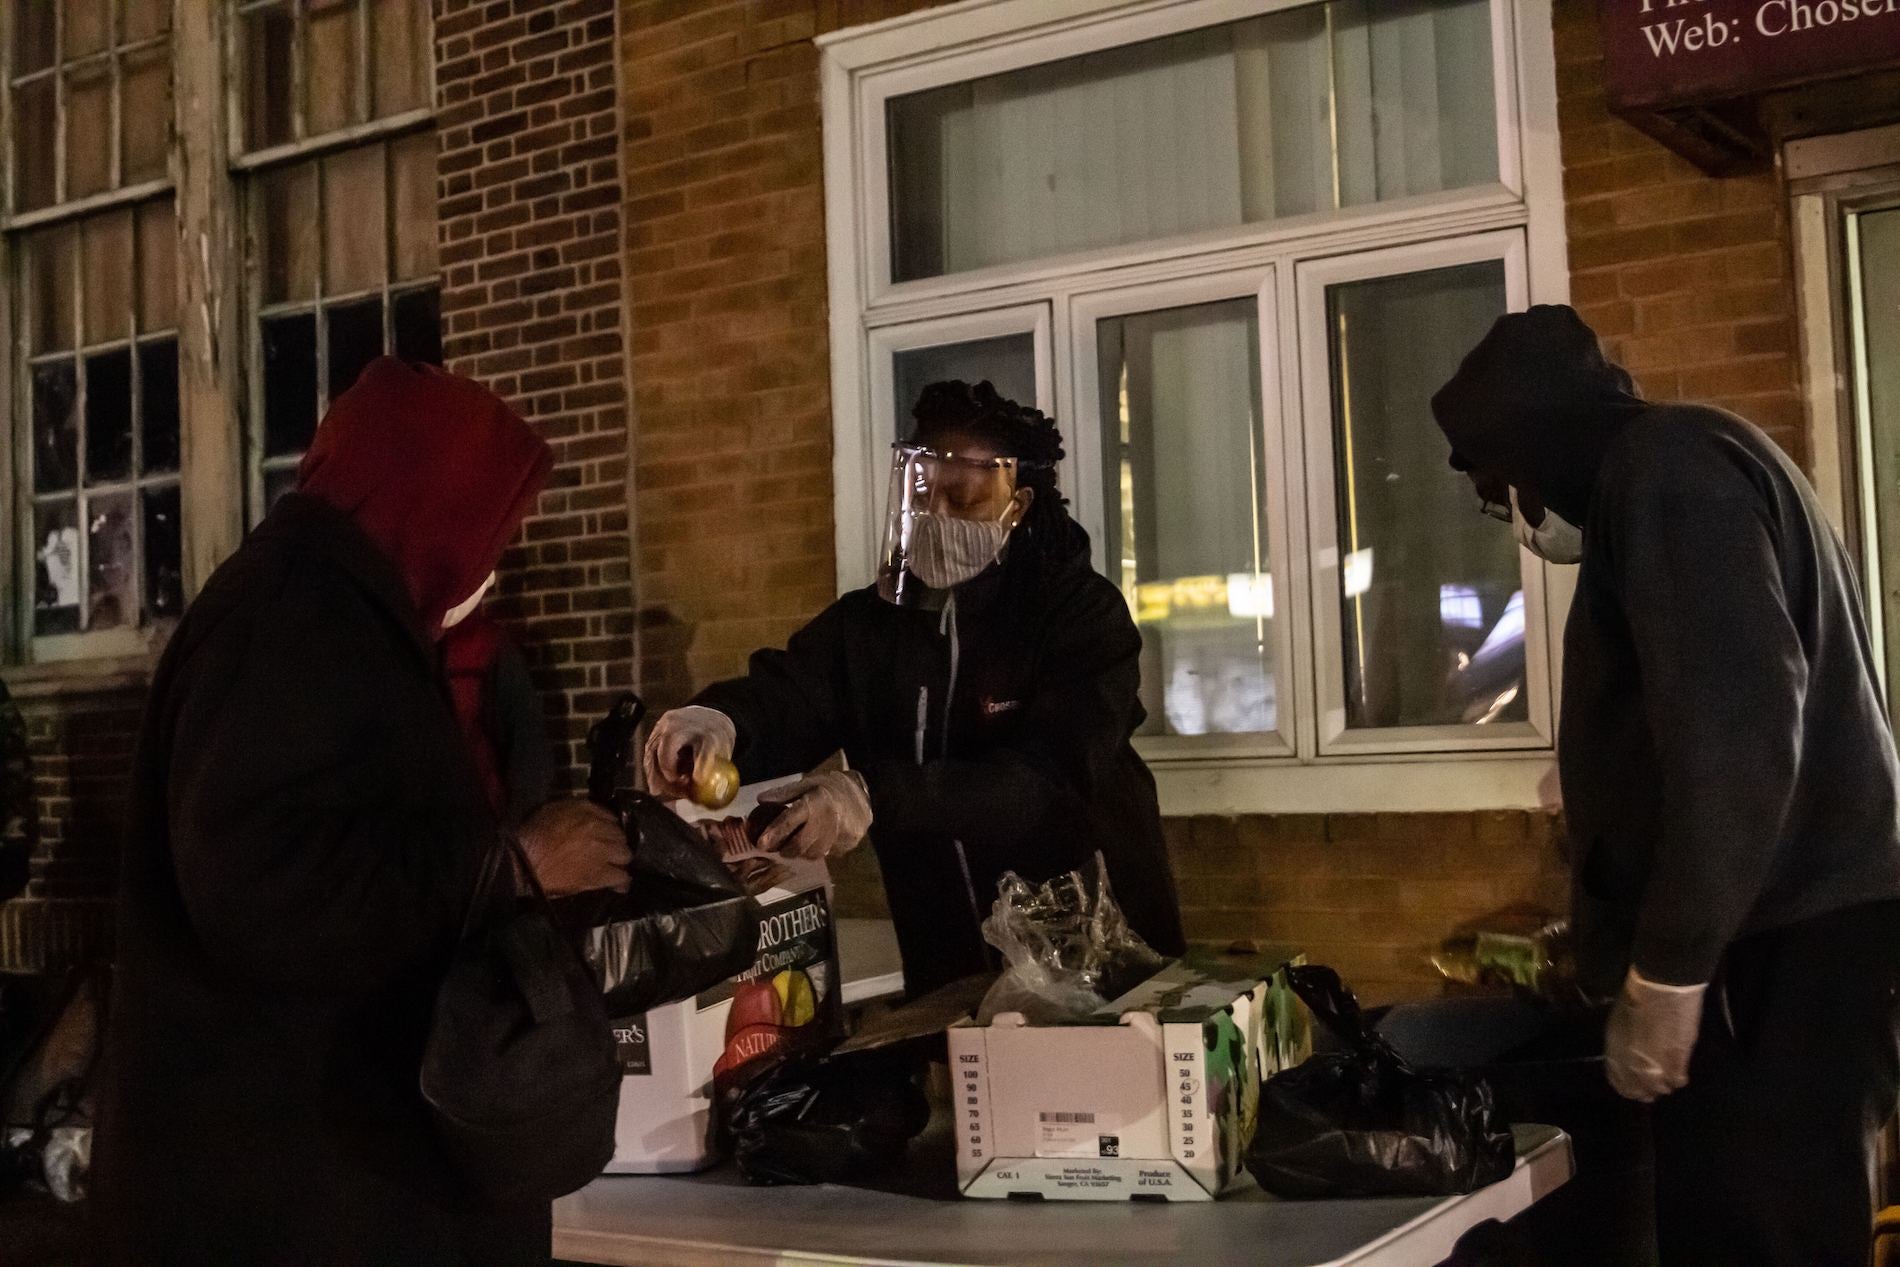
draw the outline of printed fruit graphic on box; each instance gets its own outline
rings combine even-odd
[[[764,1059],[835,1042],[842,1034],[842,1012],[831,917],[823,890],[811,890],[763,906],[758,956],[750,972],[699,997],[701,1009],[732,1000],[725,1027],[725,1047],[713,1069],[715,1083],[724,1083]]]

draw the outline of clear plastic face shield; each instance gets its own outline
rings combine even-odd
[[[885,536],[878,577],[879,592],[887,600],[903,606],[918,606],[982,573],[1000,558],[1010,533],[1027,509],[1028,492],[1018,495],[1018,460],[981,453],[961,453],[902,442],[894,445]]]

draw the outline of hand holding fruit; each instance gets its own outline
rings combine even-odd
[[[736,742],[736,731],[730,718],[713,709],[691,706],[666,712],[655,725],[642,755],[646,786],[652,794],[663,799],[690,799],[710,809],[724,808],[738,794],[739,774],[731,759]]]

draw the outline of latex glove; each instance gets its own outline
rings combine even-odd
[[[787,805],[759,837],[758,847],[766,852],[807,859],[821,859],[842,856],[862,842],[872,822],[872,813],[867,786],[861,775],[853,771],[832,770],[810,775],[796,782],[760,793],[760,802]]]
[[[624,893],[629,887],[628,867],[633,859],[622,827],[616,815],[602,807],[581,799],[563,799],[550,802],[532,815],[516,834],[523,851],[544,891],[551,897],[610,888]]]
[[[1698,1037],[1707,985],[1673,986],[1647,981],[1632,967],[1609,1017],[1605,1042],[1606,1073],[1613,1088],[1625,1098],[1648,1103],[1682,1088],[1688,1084],[1690,1060]]]
[[[643,767],[647,791],[664,800],[691,798],[695,777],[705,777],[714,763],[730,760],[736,744],[736,729],[730,718],[714,709],[691,706],[668,711],[659,719],[649,736],[643,754]],[[683,755],[691,752],[691,766],[687,772],[680,771]]]

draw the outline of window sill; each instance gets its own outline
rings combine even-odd
[[[1548,750],[1533,753],[1451,754],[1372,760],[1335,760],[1307,763],[1257,758],[1210,761],[1151,761],[1164,816],[1318,813],[1445,813],[1552,808],[1560,803],[1554,757]]]
[[[157,658],[157,648],[151,653],[56,661],[6,667],[0,674],[9,693],[17,700],[44,699],[146,689],[149,685]]]

